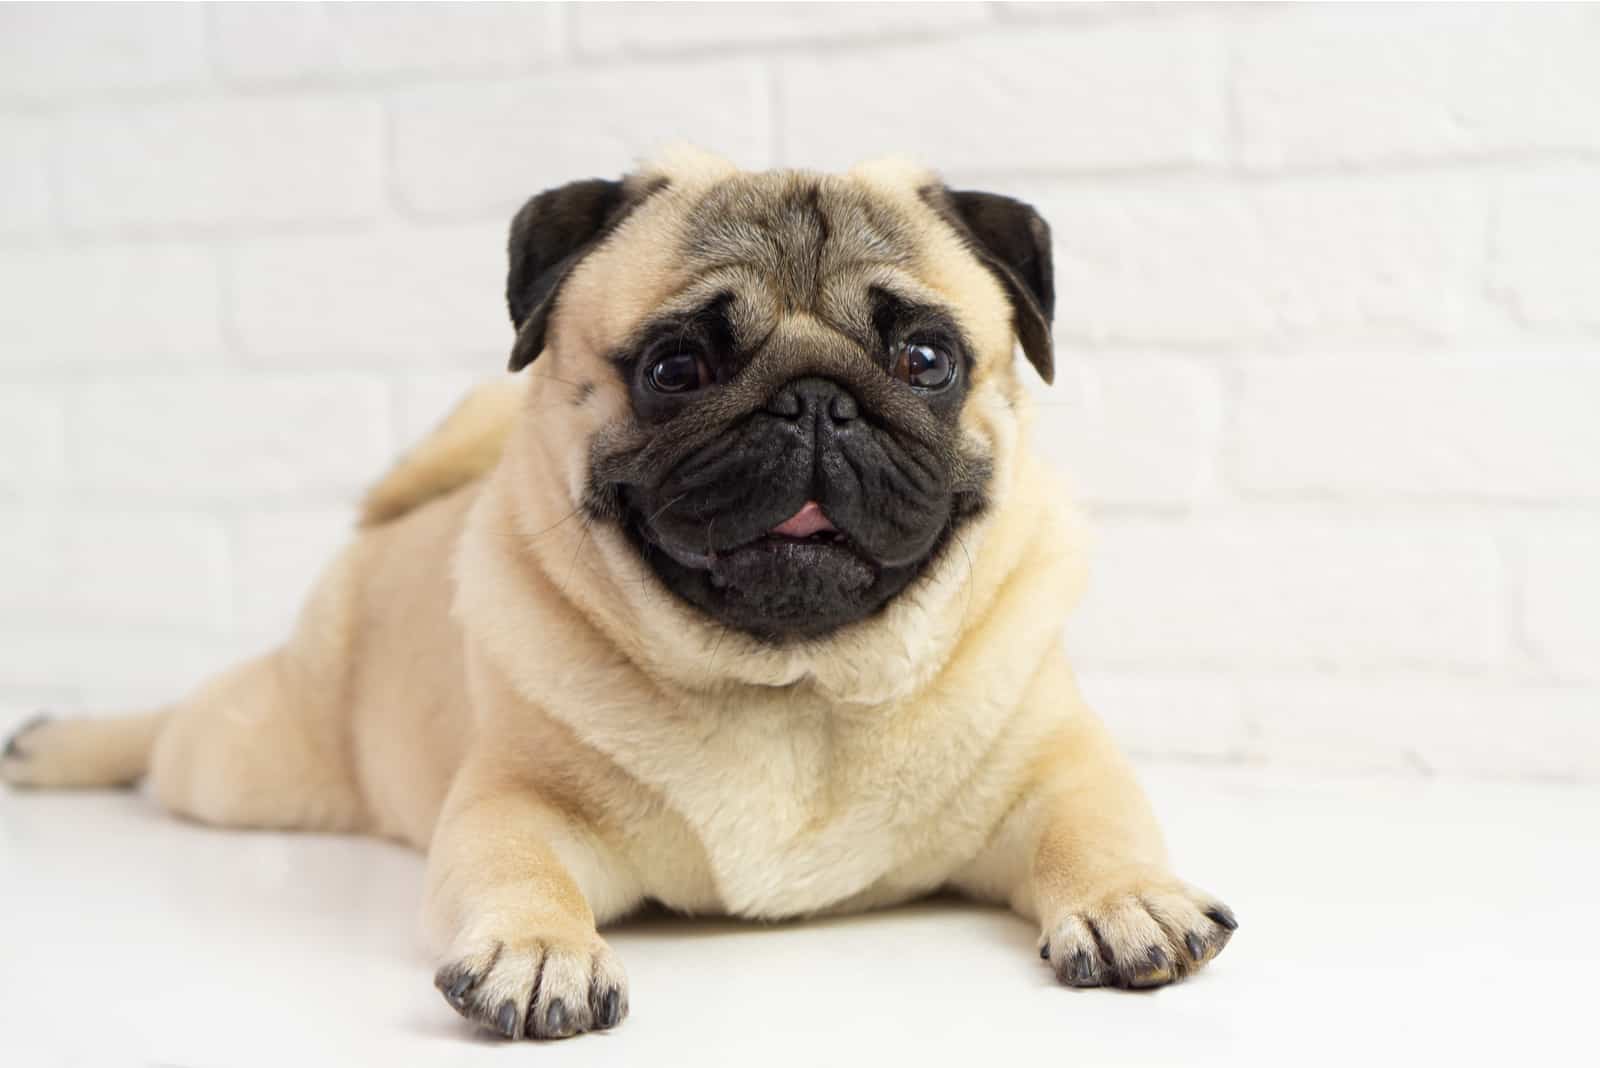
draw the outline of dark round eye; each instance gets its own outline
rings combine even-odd
[[[699,389],[709,381],[710,376],[702,360],[694,353],[680,352],[657,359],[646,371],[646,381],[652,390],[663,393],[681,393]]]
[[[946,388],[955,380],[957,367],[956,359],[946,350],[937,346],[925,344],[906,344],[901,348],[894,374],[898,378],[919,389],[936,390]]]

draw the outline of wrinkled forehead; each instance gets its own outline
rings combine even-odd
[[[688,312],[726,296],[731,322],[743,341],[763,337],[787,319],[802,317],[856,337],[870,325],[875,290],[913,303],[944,308],[972,332],[983,333],[988,316],[962,314],[974,299],[1004,299],[953,233],[941,234],[936,220],[911,187],[886,189],[846,177],[790,172],[731,175],[703,186],[668,184],[640,206],[570,280],[558,332],[576,331],[589,352],[615,352],[648,320]]]
[[[684,266],[692,276],[670,302],[695,305],[724,293],[735,295],[730,310],[734,329],[748,341],[774,329],[786,318],[802,316],[833,327],[850,336],[860,336],[868,326],[871,313],[868,295],[874,288],[925,301],[936,299],[915,279],[919,255],[912,225],[894,206],[836,178],[793,174],[739,176],[709,190],[688,214],[683,234]]]
[[[912,272],[917,257],[911,228],[898,210],[834,178],[794,175],[753,175],[727,181],[708,191],[688,214],[683,251],[690,267],[706,275],[737,271],[762,288],[784,309],[811,309],[824,297],[825,281],[847,272],[874,273],[890,267]]]

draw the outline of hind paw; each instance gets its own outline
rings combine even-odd
[[[36,782],[31,765],[40,729],[50,723],[50,716],[39,714],[23,722],[6,739],[4,745],[0,750],[0,780],[13,785],[30,785]]]

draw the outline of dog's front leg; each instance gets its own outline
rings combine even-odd
[[[492,758],[470,760],[460,771],[444,807],[429,850],[426,921],[446,950],[434,982],[460,1014],[506,1037],[555,1038],[612,1027],[627,1014],[626,975],[616,955],[598,934],[587,890],[618,910],[618,866],[600,840],[573,815],[551,804],[528,783],[494,768]],[[579,883],[603,881],[609,885],[584,887]]]
[[[1224,948],[1237,924],[1230,910],[1217,899],[1180,881],[1171,873],[1158,825],[1133,772],[1094,713],[1082,704],[1065,662],[1051,662],[1034,682],[1030,700],[1049,702],[1056,725],[1035,752],[1018,801],[983,852],[955,883],[977,896],[1007,900],[1017,912],[1040,923],[1039,952],[1066,986],[1148,988],[1173,982],[1205,965]]]

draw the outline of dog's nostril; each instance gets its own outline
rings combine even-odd
[[[859,411],[855,398],[849,394],[842,392],[833,398],[829,407],[829,411],[833,420],[838,423],[848,422],[858,417]]]
[[[768,401],[766,407],[769,412],[784,418],[793,419],[800,416],[804,408],[803,402],[795,390],[789,386],[781,390]]]

